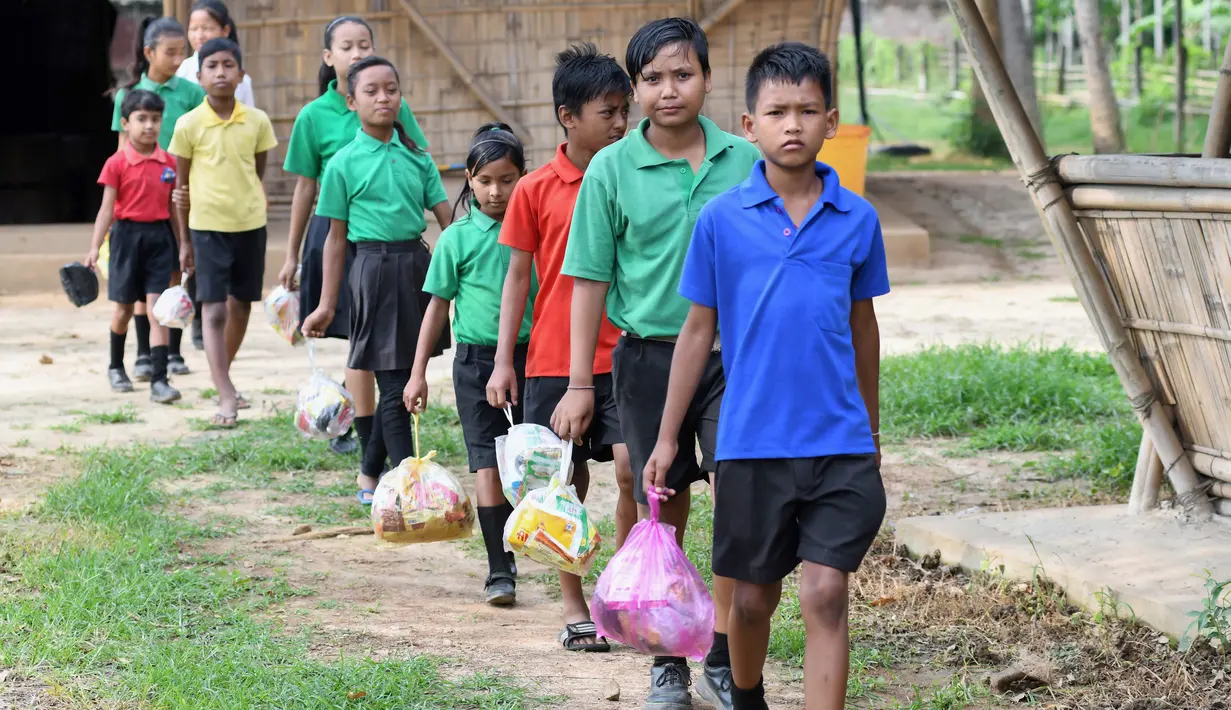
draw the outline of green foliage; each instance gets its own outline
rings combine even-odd
[[[1206,570],[1205,588],[1207,593],[1200,610],[1189,611],[1187,615],[1194,618],[1181,640],[1180,644],[1181,650],[1186,650],[1194,643],[1190,632],[1195,632],[1196,637],[1218,643],[1218,648],[1225,652],[1231,645],[1231,601],[1228,597],[1231,590],[1231,579],[1219,582]]]

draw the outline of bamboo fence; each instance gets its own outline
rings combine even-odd
[[[1129,507],[1138,514],[1156,506],[1162,479],[1170,481],[1178,505],[1197,518],[1215,512],[1231,516],[1231,163],[1226,159],[1231,135],[1227,112],[1231,105],[1231,52],[1224,61],[1204,157],[1131,155],[1067,156],[1051,162],[1046,158],[973,0],[948,0],[976,73],[1015,162],[1138,417],[1144,429]]]

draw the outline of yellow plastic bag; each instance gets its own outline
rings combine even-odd
[[[546,488],[540,488],[526,493],[509,518],[505,528],[505,541],[510,549],[538,562],[568,573],[583,575],[588,571],[601,544],[601,539],[584,506],[578,498],[574,486],[563,483],[572,460],[572,443],[567,441],[559,475],[551,479]]]
[[[109,230],[104,239],[104,244],[100,247],[97,265],[98,273],[105,279],[109,279]]]
[[[414,417],[415,440],[415,456],[404,460],[394,469],[385,474],[377,487],[372,500],[371,516],[377,540],[397,544],[423,543],[467,538],[473,533],[475,511],[461,483],[448,470],[431,460],[437,452],[431,451],[425,456],[419,457],[418,415]]]

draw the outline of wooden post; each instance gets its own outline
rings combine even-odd
[[[930,45],[925,42],[920,46],[919,65],[919,71],[918,90],[920,94],[926,94],[929,89],[929,61]]]
[[[162,14],[166,17],[176,17],[176,0],[163,0],[162,4],[163,8]]]
[[[1163,0],[1154,0],[1154,15],[1155,21],[1153,37],[1154,47],[1154,61],[1158,62],[1162,61],[1164,53],[1163,18]]]
[[[1067,47],[1065,43],[1061,43],[1059,49],[1059,60],[1057,82],[1057,93],[1061,96],[1065,95],[1066,90],[1067,58]]]
[[[1211,113],[1202,153],[1203,158],[1226,158],[1231,150],[1231,42],[1228,42],[1219,72],[1219,77],[1212,103]]]
[[[905,80],[905,65],[906,61],[905,46],[902,44],[898,44],[895,50],[895,83],[898,87],[903,84]]]
[[[1183,32],[1183,0],[1177,0],[1174,4],[1175,14],[1174,36],[1175,58],[1176,100],[1174,126],[1174,142],[1176,152],[1182,154],[1184,150],[1185,128],[1186,74],[1187,53],[1184,45]]]
[[[1200,485],[1195,471],[1140,361],[1139,356],[1122,323],[1119,314],[1059,181],[1030,124],[974,0],[947,0],[968,50],[978,79],[986,88],[987,99],[1015,164],[1026,182],[1036,207],[1081,302],[1087,313],[1139,419],[1165,464],[1164,469],[1176,493],[1178,504],[1196,517],[1206,518],[1212,513],[1212,506]]]
[[[1161,465],[1149,436],[1143,433],[1136,462],[1136,467],[1128,505],[1130,512],[1136,514],[1143,513],[1155,507],[1157,500],[1157,489],[1159,482],[1154,482],[1155,492],[1151,497],[1148,490],[1150,484],[1151,470],[1154,462],[1158,462],[1161,470]],[[1146,499],[1152,497],[1155,505],[1145,506]]]
[[[742,5],[745,0],[727,0],[707,16],[699,21],[698,23],[704,32],[709,33],[722,21]]]
[[[525,145],[533,145],[533,137],[529,130],[519,122],[476,82],[476,78],[418,8],[409,0],[399,0],[400,4],[412,23],[428,41],[450,64],[457,75],[486,109],[494,116],[514,129],[516,134]]]
[[[1143,88],[1143,71],[1142,67],[1145,42],[1145,32],[1143,30],[1138,32],[1138,36],[1132,39],[1134,47],[1133,84],[1133,98],[1140,100]],[[1144,0],[1135,0],[1136,15],[1139,20],[1144,17]]]
[[[1208,52],[1213,52],[1213,39],[1212,12],[1213,0],[1208,0],[1204,4],[1203,25],[1202,23],[1203,37],[1203,48]]]
[[[950,90],[955,93],[959,91],[960,87],[960,67],[961,45],[959,40],[955,38],[952,43],[950,55],[951,59],[950,66]]]

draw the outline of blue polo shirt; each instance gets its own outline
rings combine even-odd
[[[816,171],[823,181],[823,194],[797,229],[778,196],[766,181],[764,161],[758,161],[748,179],[711,200],[700,212],[683,269],[679,291],[688,301],[717,310],[726,386],[718,428],[716,460],[804,458],[876,452],[864,403],[858,389],[849,321],[852,302],[887,294],[889,287],[881,228],[876,212],[869,202],[840,186],[836,172],[818,161]]]

